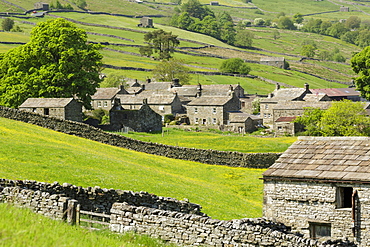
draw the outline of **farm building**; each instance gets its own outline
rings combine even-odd
[[[49,116],[62,119],[67,120],[82,122],[82,105],[76,100],[72,98],[28,98],[23,104],[19,106],[19,109],[40,114],[42,115]]]
[[[283,69],[287,69],[288,67],[288,62],[287,64],[284,57],[262,57],[260,60],[260,64],[272,66],[277,67]]]
[[[162,131],[162,118],[159,114],[152,110],[148,104],[147,99],[144,99],[139,109],[133,110],[125,109],[121,106],[120,101],[117,97],[114,101],[114,105],[110,111],[110,126],[113,131],[120,130],[126,127],[134,131],[141,132],[145,132]]]
[[[128,94],[128,92],[124,89],[124,85],[119,87],[103,88],[97,88],[97,90],[95,94],[91,97],[91,104],[93,109],[98,109],[100,108],[106,110],[110,110],[112,107],[114,98],[118,95],[124,94]]]
[[[48,11],[49,9],[49,4],[47,3],[40,2],[36,2],[34,5],[34,9],[36,9],[44,11]]]
[[[331,239],[346,239],[356,242],[359,247],[370,246],[370,153],[370,137],[299,137],[297,141],[285,152],[276,161],[263,175],[264,187],[264,196],[263,215],[269,219],[279,222],[291,227],[293,231],[301,232],[306,237],[322,240]]]

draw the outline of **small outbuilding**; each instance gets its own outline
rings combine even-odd
[[[69,120],[73,121],[82,122],[82,104],[76,100],[72,98],[28,98],[23,104],[19,106],[19,109],[22,110],[36,113],[47,116],[58,118],[65,120]]]
[[[114,105],[110,111],[110,124],[111,130],[116,131],[123,129],[125,127],[137,132],[156,132],[162,130],[162,116],[157,113],[153,110],[151,108],[148,104],[147,99],[144,99],[140,108],[136,110],[132,110],[124,109],[121,104],[119,98],[114,99]]]
[[[149,17],[142,17],[140,20],[140,24],[139,22],[138,27],[153,28],[154,28],[153,23],[153,19]]]
[[[264,187],[264,196],[263,215],[268,219],[279,222],[291,227],[293,232],[300,232],[306,237],[320,240],[347,239],[354,242],[360,247],[370,246],[370,137],[299,137],[297,141],[289,147],[263,175]]]
[[[49,5],[48,3],[40,2],[36,2],[34,5],[34,9],[45,11],[48,11],[49,9]]]

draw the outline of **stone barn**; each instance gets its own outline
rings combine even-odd
[[[275,162],[263,175],[264,187],[264,196],[263,215],[271,220],[283,223],[306,237],[319,240],[334,239],[347,239],[356,243],[359,247],[370,246],[370,137],[299,137],[297,141],[285,152]]]
[[[131,110],[125,109],[121,106],[120,101],[117,97],[114,101],[114,105],[110,111],[110,124],[111,130],[115,131],[120,130],[126,126],[134,131],[141,132],[147,132],[162,131],[162,116],[157,113],[153,110],[152,110],[148,104],[147,99],[144,99],[142,105],[139,109],[135,110]]]
[[[19,109],[40,114],[42,115],[54,117],[62,119],[67,120],[82,122],[82,104],[76,100],[72,98],[28,98],[23,104],[19,106]]]
[[[154,28],[153,23],[153,19],[148,17],[142,17],[140,20],[140,24],[139,22],[138,27],[153,28]]]
[[[260,60],[260,64],[271,66],[277,67],[283,69],[287,69],[288,67],[288,62],[287,64],[284,57],[262,57]]]
[[[45,11],[48,11],[49,9],[49,4],[47,3],[41,2],[37,2],[34,4],[34,8],[37,9]]]

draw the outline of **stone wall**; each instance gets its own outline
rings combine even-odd
[[[177,147],[154,143],[139,141],[116,134],[104,132],[103,130],[81,123],[73,122],[40,115],[30,112],[21,111],[0,106],[0,117],[11,119],[37,125],[49,129],[67,134],[81,137],[95,141],[119,147],[121,147],[141,152],[178,159],[200,162],[205,164],[224,165],[234,167],[267,168],[274,163],[276,159],[280,156],[280,153],[246,153],[209,150],[191,148]]]
[[[310,225],[315,224],[325,224],[330,225],[331,231],[331,238],[338,239],[342,239],[347,238],[352,241],[357,241],[360,246],[370,246],[370,238],[368,234],[370,231],[370,212],[368,199],[370,196],[370,185],[358,185],[352,184],[353,189],[358,191],[357,207],[355,221],[352,220],[352,211],[350,207],[346,208],[342,208],[337,205],[338,197],[338,187],[344,185],[333,183],[297,182],[291,181],[264,181],[264,206],[263,211],[265,217],[271,220],[282,222],[286,225],[291,227],[293,231],[298,231],[306,237],[310,237]],[[353,237],[353,226],[356,226],[356,237]]]
[[[262,218],[248,219],[242,219],[226,221],[218,220],[207,217],[161,210],[154,210],[149,208],[132,206],[124,203],[115,203],[111,211],[110,230],[122,233],[128,231],[134,231],[141,234],[145,234],[181,245],[190,246],[246,246],[250,247],[265,246],[270,246],[310,247],[327,246],[315,240],[300,237],[299,235],[292,234],[286,226],[266,220]],[[333,244],[328,246],[342,246]],[[345,247],[351,245],[341,245]]]
[[[53,199],[57,200],[61,198],[66,198],[76,200],[81,206],[81,210],[103,213],[109,213],[114,202],[125,202],[130,205],[141,206],[157,209],[169,210],[176,212],[190,213],[198,215],[204,215],[201,211],[201,206],[199,205],[184,201],[180,201],[172,198],[163,197],[145,192],[134,192],[125,190],[103,189],[97,186],[84,188],[66,183],[60,185],[58,182],[51,183],[38,182],[29,180],[16,180],[0,179],[0,191],[2,187],[2,192],[0,192],[0,203],[1,201],[1,196],[6,194],[6,202],[10,201],[14,198],[18,198],[19,204],[23,205],[28,203],[32,205],[36,201],[42,200],[42,204],[38,210],[48,210],[42,205],[49,205],[49,200]],[[45,200],[39,198],[41,197],[45,198]]]
[[[51,195],[50,193],[38,191],[16,187],[0,187],[0,203],[9,203],[23,207],[29,208],[35,212],[39,213],[51,218],[61,220],[66,218],[66,212],[68,205],[69,198],[62,195],[56,194]]]

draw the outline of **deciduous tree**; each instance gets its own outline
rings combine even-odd
[[[9,31],[13,28],[14,24],[14,20],[13,20],[9,18],[5,18],[4,20],[3,18],[2,25],[2,29],[5,31]]]
[[[177,39],[177,35],[172,35],[172,32],[167,32],[161,29],[146,33],[144,36],[144,40],[150,44],[148,46],[140,47],[140,52],[141,54],[146,56],[150,56],[154,53],[158,53],[158,57],[160,60],[167,59],[167,60],[171,58],[171,53],[173,53],[176,46],[177,47],[180,43],[181,42]]]
[[[370,65],[369,67],[370,61],[370,46],[366,47],[360,52],[354,55],[351,59],[351,66],[353,70],[358,76],[354,79],[355,81],[356,88],[361,92],[361,96],[367,99],[368,100],[370,100]]]
[[[17,107],[29,97],[51,97],[55,98],[70,97],[77,97],[84,105],[87,109],[91,108],[91,97],[95,92],[101,80],[99,76],[102,67],[102,55],[99,53],[100,45],[92,44],[87,44],[87,36],[85,31],[75,26],[74,24],[63,19],[49,20],[51,21],[41,22],[32,29],[30,40],[27,44],[9,50],[0,61],[0,104],[10,107]]]
[[[190,81],[191,77],[189,73],[189,69],[183,65],[183,60],[177,59],[172,59],[174,58],[167,60],[163,60],[161,63],[156,66],[152,73],[153,73],[153,77],[158,81],[171,81],[174,79],[179,79],[181,84],[186,84]]]
[[[221,64],[220,69],[220,71],[226,73],[244,74],[248,74],[251,70],[251,68],[240,58],[231,58],[226,60]]]

